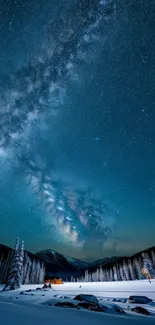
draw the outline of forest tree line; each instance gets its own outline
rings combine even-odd
[[[8,282],[19,282],[17,283],[19,284],[14,286],[20,287],[21,284],[42,284],[44,283],[45,271],[44,263],[38,259],[33,259],[29,257],[27,253],[24,249],[24,244],[23,240],[20,246],[19,242],[19,238],[17,238],[16,245],[14,250],[9,251],[8,256],[1,255],[0,260],[0,284],[8,284]]]
[[[139,256],[132,259],[128,258],[126,258],[122,261],[121,262],[117,262],[112,266],[108,268],[100,266],[96,271],[92,272],[88,270],[86,270],[84,275],[76,279],[72,277],[71,281],[80,282],[84,282],[117,281],[124,281],[137,280],[148,279],[150,283],[152,281],[150,280],[155,278],[155,253],[153,248],[148,256],[148,253],[144,253],[139,254]]]

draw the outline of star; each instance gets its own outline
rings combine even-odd
[[[95,137],[96,142],[99,142],[100,141],[100,137],[96,136],[98,137]]]

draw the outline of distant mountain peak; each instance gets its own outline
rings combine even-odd
[[[78,277],[82,275],[83,274],[85,270],[89,270],[90,272],[94,272],[97,268],[101,267],[106,268],[112,267],[117,263],[121,263],[125,259],[129,259],[133,260],[136,257],[143,252],[151,252],[151,250],[155,250],[155,247],[152,247],[135,254],[130,257],[108,257],[101,259],[96,260],[93,262],[88,262],[64,255],[52,249],[48,249],[40,251],[35,254],[32,253],[27,251],[27,253],[32,260],[35,259],[39,259],[43,261],[45,265],[47,275],[58,276],[65,277],[63,278],[74,276],[74,277]],[[7,258],[9,251],[13,249],[9,247],[1,244],[0,245],[0,256],[2,255]]]

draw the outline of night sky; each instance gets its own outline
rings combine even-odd
[[[0,242],[13,247],[17,235],[25,240],[25,248],[33,252],[48,248],[56,250],[61,253],[83,259],[92,260],[101,257],[117,255],[129,255],[148,247],[155,245],[155,85],[155,0],[119,0],[113,1],[85,0],[0,0]]]

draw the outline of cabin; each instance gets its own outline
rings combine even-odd
[[[60,277],[56,277],[48,276],[50,277],[46,277],[45,280],[45,284],[48,284],[46,285],[51,284],[59,284],[57,285],[62,284],[63,284],[63,282],[61,278]]]

